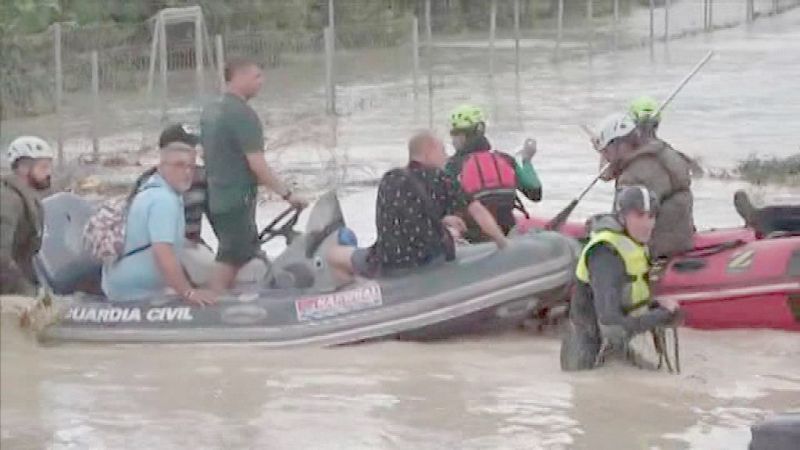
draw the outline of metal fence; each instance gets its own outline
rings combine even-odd
[[[335,14],[323,13],[313,26],[287,31],[266,24],[272,18],[231,14],[224,16],[204,16],[209,39],[203,45],[207,63],[198,71],[193,24],[175,25],[168,30],[166,91],[156,85],[151,95],[146,95],[154,41],[154,20],[132,25],[104,25],[80,27],[61,23],[38,35],[5,37],[6,64],[10,64],[0,88],[2,103],[2,146],[21,133],[34,133],[58,141],[65,160],[87,152],[134,150],[153,141],[164,120],[196,122],[202,105],[220,91],[219,53],[249,56],[264,63],[270,87],[254,105],[269,123],[284,124],[325,113],[343,115],[381,105],[388,97],[407,96],[427,100],[427,120],[432,122],[435,85],[446,73],[449,58],[475,58],[475,70],[491,74],[529,69],[533,61],[559,62],[632,47],[649,46],[690,35],[742,24],[798,6],[799,0],[644,0],[593,0],[493,0],[462,3],[474,5],[470,11],[459,10],[461,2],[445,0],[418,0],[408,9],[366,13],[358,9],[364,2],[333,0]],[[390,89],[383,84],[392,77]],[[197,72],[204,74],[198,85]]]

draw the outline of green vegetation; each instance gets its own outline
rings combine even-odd
[[[747,159],[740,161],[737,167],[737,171],[743,180],[756,184],[785,184],[793,186],[800,186],[800,153],[784,158],[760,158],[754,155],[749,156]]]

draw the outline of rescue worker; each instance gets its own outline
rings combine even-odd
[[[561,347],[561,369],[567,371],[586,370],[599,366],[608,356],[621,354],[631,358],[629,343],[633,336],[676,322],[679,315],[678,303],[673,300],[661,300],[657,303],[652,301],[647,273],[650,268],[646,246],[654,227],[658,206],[656,195],[643,186],[625,186],[617,192],[614,214],[600,216],[593,221],[591,238],[582,251],[576,270],[577,285],[570,304],[568,328]]]
[[[641,133],[631,114],[612,115],[603,122],[597,143],[597,149],[609,163],[601,178],[605,180],[615,180],[617,188],[632,185],[643,185],[656,195],[658,202],[661,206],[650,243],[651,256],[655,259],[666,258],[691,250],[693,246],[693,236],[695,228],[693,218],[693,195],[691,191],[691,164],[685,156],[651,134],[647,125]]]
[[[491,212],[501,229],[506,234],[516,225],[513,211],[517,203],[516,190],[520,191],[531,201],[540,201],[542,196],[542,185],[530,161],[536,152],[535,140],[526,145],[523,151],[521,165],[509,154],[495,150],[485,135],[486,125],[484,114],[478,106],[464,105],[455,109],[450,116],[451,136],[456,152],[447,162],[445,172],[469,195],[480,202]],[[489,237],[482,233],[479,226],[470,217],[466,217],[467,230],[464,236],[470,242],[488,241]]]
[[[43,228],[43,213],[40,196],[50,188],[52,169],[53,150],[47,142],[39,137],[23,136],[12,141],[7,152],[8,161],[13,173],[3,178],[0,183],[0,293],[34,296],[37,292],[38,283],[33,264],[33,258],[41,247]]]

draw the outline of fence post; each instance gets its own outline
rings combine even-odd
[[[664,36],[665,44],[668,44],[669,40],[669,17],[671,2],[671,0],[665,0],[664,11]]]
[[[619,12],[619,0],[613,0],[613,48],[615,52],[618,48],[618,34]]]
[[[420,68],[419,53],[419,23],[418,19],[415,15],[412,19],[412,50],[413,72],[413,94],[415,101],[418,97],[419,93],[419,72]]]
[[[563,36],[564,14],[564,0],[558,0],[557,23],[557,30],[556,53],[556,61],[560,60],[561,52],[561,47]]]
[[[224,48],[222,35],[218,34],[215,37],[215,43],[216,63],[218,75],[218,79],[220,88],[220,92],[224,92],[225,88],[224,70],[225,64]]]
[[[196,73],[197,95],[201,96],[203,92],[204,82],[204,66],[203,37],[202,16],[197,16],[195,20],[195,57]]]
[[[713,0],[708,0],[708,27],[711,32],[713,29]]]
[[[703,0],[703,30],[707,32],[708,30],[708,0]]]
[[[594,37],[593,20],[593,0],[586,0],[586,8],[587,28],[588,26],[587,35],[588,52],[590,59],[593,52],[593,41]]]
[[[426,0],[425,4],[426,36],[426,56],[428,68],[427,74],[428,96],[428,106],[429,128],[433,128],[433,96],[434,92],[433,85],[433,57],[432,34],[431,11],[431,0]]]
[[[779,0],[773,0],[773,13],[777,13],[779,9]]]
[[[754,0],[745,0],[745,20],[747,24],[752,23],[753,19],[752,14],[752,1]]]
[[[91,76],[92,98],[92,122],[91,126],[92,144],[93,152],[95,155],[99,154],[98,122],[100,117],[100,113],[99,109],[100,105],[99,96],[99,70],[98,51],[94,50],[91,54]]]
[[[515,73],[517,77],[519,77],[520,71],[520,0],[514,0],[514,26],[515,48]]]
[[[168,83],[168,62],[167,43],[166,24],[162,13],[157,19],[160,37],[159,41],[160,47],[159,51],[160,55],[160,70],[162,91],[161,100],[161,117],[162,121],[166,119],[167,115]]]
[[[334,4],[334,0],[328,0],[328,25],[334,32],[335,34],[335,23]]]
[[[655,40],[654,18],[655,0],[649,0],[649,41],[650,55],[652,60],[654,54],[654,38]]]
[[[326,77],[326,112],[331,115],[336,115],[336,108],[335,99],[336,101],[334,74],[334,31],[332,27],[328,26],[324,30],[325,57]]]
[[[63,111],[62,107],[63,97],[63,77],[62,54],[62,31],[60,23],[55,23],[53,28],[54,34],[55,81],[55,104],[57,116],[57,149],[58,165],[64,165],[64,138]]]
[[[494,77],[495,55],[495,49],[496,27],[497,4],[497,0],[491,0],[490,9],[490,19],[489,42],[489,71],[490,77]]]

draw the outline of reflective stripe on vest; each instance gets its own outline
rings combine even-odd
[[[593,234],[583,250],[576,268],[576,277],[585,284],[590,282],[590,274],[587,262],[587,256],[589,251],[598,244],[606,243],[612,246],[624,261],[625,268],[630,280],[628,298],[623,299],[624,303],[623,307],[626,313],[630,313],[648,304],[650,300],[650,290],[647,276],[649,269],[649,262],[646,247],[639,244],[624,234],[608,230],[604,230]]]
[[[459,176],[459,182],[466,193],[475,195],[479,197],[490,193],[502,193],[514,195],[517,183],[515,166],[507,158],[493,151],[479,151],[471,154],[464,160]]]

